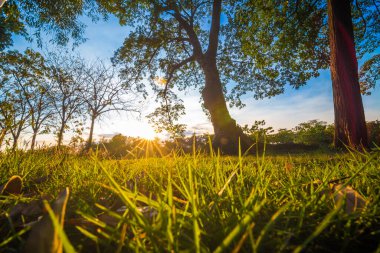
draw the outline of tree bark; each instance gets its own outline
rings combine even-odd
[[[360,90],[358,78],[358,67],[355,48],[350,0],[328,0],[328,17],[329,29],[330,51],[330,68],[333,88],[335,123],[335,131],[334,142],[335,146],[340,147],[347,145],[356,149],[360,149],[368,147],[368,143],[367,134],[364,111]]]
[[[0,148],[1,148],[5,137],[7,133],[7,130],[4,128],[3,128],[0,133]]]
[[[33,151],[35,147],[36,139],[37,135],[37,131],[36,131],[34,132],[33,133],[31,143],[31,151]]]
[[[93,135],[94,125],[96,117],[94,116],[92,116],[91,119],[90,131],[87,143],[85,149],[85,151],[90,151],[88,150],[92,147],[91,146],[93,139]]]
[[[58,133],[57,147],[59,150],[62,144],[63,136],[64,129],[65,127],[65,125],[66,124],[62,123]]]
[[[220,149],[223,154],[237,154],[239,150],[239,137],[240,139],[240,146],[243,152],[248,149],[253,142],[248,136],[244,134],[241,128],[237,125],[235,120],[230,115],[226,103],[220,78],[219,72],[217,68],[215,59],[205,58],[200,64],[204,72],[205,78],[205,86],[202,92],[202,97],[204,101],[204,105],[210,115],[214,131],[213,145],[214,149]]]

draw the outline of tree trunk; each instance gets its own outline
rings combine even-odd
[[[204,105],[211,117],[211,121],[214,129],[214,134],[213,145],[215,149],[220,149],[225,154],[237,154],[239,149],[239,136],[241,141],[241,147],[243,152],[248,149],[253,142],[249,137],[244,134],[241,128],[237,125],[235,120],[230,115],[226,103],[220,78],[219,72],[216,65],[216,61],[211,59],[206,58],[200,64],[204,72],[205,78],[205,86],[202,92],[202,96],[204,101]]]
[[[15,134],[17,135],[13,135],[12,133],[13,140],[12,147],[11,151],[12,149],[12,152],[16,151],[18,147],[18,143],[19,135]]]
[[[358,149],[368,147],[367,133],[364,112],[358,78],[358,67],[355,49],[350,1],[348,0],[328,0],[328,17],[329,29],[330,51],[330,67],[333,89],[335,120],[335,131],[334,142],[335,146],[341,147],[347,145],[353,148]]]
[[[58,133],[57,147],[59,150],[62,144],[63,138],[63,134],[65,126],[65,125],[66,124],[62,123]]]
[[[35,147],[36,139],[37,135],[37,131],[34,131],[32,136],[31,145],[31,150],[33,151]]]
[[[1,149],[4,140],[7,133],[7,131],[5,128],[1,130],[0,135],[0,147]]]
[[[85,151],[90,151],[88,150],[92,147],[91,146],[93,139],[93,135],[94,125],[96,117],[93,115],[91,118],[91,122],[90,131],[88,139],[86,146]]]

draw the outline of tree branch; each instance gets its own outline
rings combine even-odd
[[[178,21],[180,25],[186,32],[189,38],[190,43],[193,47],[193,55],[194,55],[198,58],[202,56],[202,48],[199,40],[198,37],[195,32],[192,25],[187,22],[186,19],[184,19],[175,3],[173,1],[169,1],[168,7],[169,6],[174,12],[173,17]]]
[[[219,36],[220,26],[221,6],[222,5],[221,0],[214,0],[213,4],[211,25],[209,37],[209,43],[206,55],[210,57],[216,57],[216,56],[218,45],[219,39],[218,41]]]
[[[193,55],[176,64],[168,68],[168,72],[167,76],[166,81],[164,92],[164,97],[166,97],[166,93],[167,93],[168,86],[171,80],[172,79],[175,72],[176,71],[183,66],[189,63],[190,62],[195,60],[195,55]]]

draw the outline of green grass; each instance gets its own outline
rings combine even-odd
[[[18,203],[28,203],[43,196],[53,200],[65,186],[70,187],[71,195],[68,203],[64,231],[68,238],[67,245],[72,245],[76,252],[239,252],[372,252],[380,249],[380,160],[379,149],[370,153],[314,154],[279,156],[261,155],[253,156],[227,157],[204,155],[196,152],[192,155],[128,160],[104,160],[94,155],[90,157],[79,157],[72,155],[21,152],[0,155],[0,178],[2,183],[12,175],[20,175],[24,182],[24,194],[20,196],[0,196],[0,251],[16,252],[21,250],[28,234],[28,228],[20,229],[8,216],[13,206]],[[331,197],[323,193],[328,187],[328,182],[340,178],[347,178],[341,182],[350,185],[369,201],[365,211],[349,214],[345,213],[344,203],[334,203]],[[36,184],[35,179],[48,176],[46,181]],[[322,180],[322,185],[313,186],[314,180]],[[113,220],[108,222],[101,218],[106,215]],[[35,217],[24,217],[26,222]],[[124,206],[123,212],[115,210]]]

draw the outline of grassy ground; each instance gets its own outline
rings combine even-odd
[[[26,212],[16,220],[9,217],[16,204],[27,206],[41,198],[52,201],[64,187],[69,186],[71,193],[67,208],[65,222],[65,232],[71,244],[77,252],[129,252],[133,251],[178,252],[367,252],[380,251],[380,160],[379,149],[367,154],[349,153],[336,155],[308,154],[303,155],[273,156],[221,157],[215,154],[211,156],[199,154],[130,160],[110,160],[100,159],[95,155],[88,157],[79,157],[71,155],[38,153],[0,154],[0,184],[13,175],[20,175],[24,181],[23,194],[16,196],[0,196],[0,251],[17,252],[22,249],[28,237],[29,226],[22,225],[35,220],[40,214]],[[340,183],[351,186],[368,202],[364,210],[347,211],[346,201],[334,201],[334,193],[330,188],[341,179]]]

